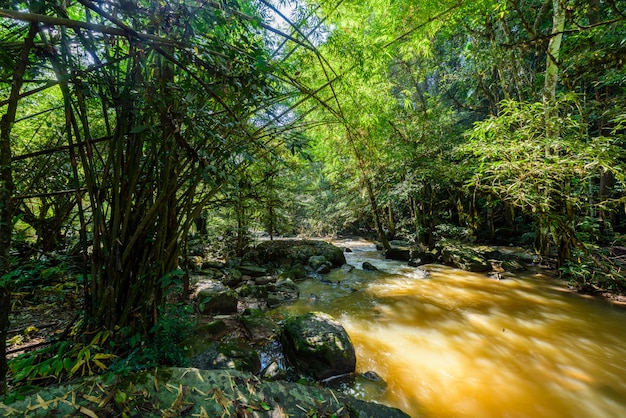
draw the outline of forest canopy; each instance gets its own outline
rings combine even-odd
[[[0,337],[6,340],[13,295],[43,266],[62,263],[81,283],[85,330],[110,332],[120,338],[149,334],[176,282],[188,287],[186,272],[198,241],[220,257],[240,256],[255,235],[322,236],[341,234],[373,236],[389,249],[391,240],[400,239],[430,248],[441,238],[470,239],[497,245],[523,245],[554,261],[561,274],[583,286],[624,291],[626,281],[610,248],[626,245],[626,196],[624,192],[626,112],[626,2],[608,0],[450,1],[366,0],[275,2],[269,0],[179,1],[36,0],[0,2]],[[6,355],[0,352],[0,377],[7,373]]]

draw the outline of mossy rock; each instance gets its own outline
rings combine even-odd
[[[311,257],[316,256],[324,256],[333,267],[339,267],[346,262],[345,257],[341,249],[327,242],[314,240],[277,240],[275,241],[266,241],[261,243],[246,253],[242,260],[242,264],[267,265],[271,265],[275,267],[301,265],[306,265]]]
[[[290,363],[301,373],[311,375],[317,379],[322,380],[330,377],[355,372],[356,356],[354,347],[349,336],[341,324],[329,315],[321,312],[311,312],[301,316],[287,318],[284,324],[281,339],[285,356]]]
[[[22,400],[9,404],[0,404],[0,413],[8,417],[118,416],[140,416],[145,418],[162,417],[197,416],[219,417],[224,416],[254,416],[261,417],[290,416],[294,417],[315,416],[334,416],[338,418],[356,417],[365,418],[383,417],[390,418],[404,418],[409,417],[400,410],[372,402],[368,402],[324,388],[281,381],[269,382],[261,380],[251,374],[232,370],[201,370],[193,368],[159,368],[158,372],[146,371],[132,374],[120,382],[115,379],[87,378],[68,384],[48,387]]]
[[[460,243],[448,241],[443,241],[439,244],[441,247],[441,252],[443,261],[446,265],[467,271],[476,272],[486,272],[492,269],[491,264],[486,257],[480,252],[471,247],[462,245]]]
[[[218,281],[212,280],[203,280],[197,283],[196,297],[198,312],[205,314],[229,314],[237,312],[237,305],[238,301],[236,292],[226,287],[225,285]]]

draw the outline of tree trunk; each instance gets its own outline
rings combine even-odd
[[[543,104],[550,105],[554,104],[556,97],[556,89],[559,79],[558,66],[558,62],[565,23],[566,16],[560,0],[553,0],[553,22],[552,35],[549,42],[547,52],[547,57],[544,88],[543,91]]]
[[[378,237],[382,244],[385,250],[390,250],[391,248],[390,244],[384,231],[374,193],[372,184],[369,178],[364,178],[364,179],[372,213],[374,219],[376,231],[377,231]]]
[[[29,32],[24,41],[19,59],[16,63],[13,75],[11,91],[7,106],[6,112],[2,117],[0,123],[0,395],[6,394],[7,388],[6,374],[8,370],[6,354],[6,339],[9,326],[9,317],[11,309],[11,286],[10,279],[6,279],[6,275],[11,269],[10,257],[11,238],[13,227],[12,221],[13,215],[13,199],[14,187],[12,167],[11,131],[15,120],[23,78],[29,63],[29,54],[34,45],[34,39],[37,33],[37,23],[30,23]]]

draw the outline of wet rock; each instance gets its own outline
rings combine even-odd
[[[312,312],[301,316],[288,318],[284,324],[281,340],[285,357],[300,373],[309,374],[319,380],[326,379],[330,377],[355,372],[356,356],[353,344],[343,326],[326,313]]]
[[[221,282],[215,280],[201,279],[196,285],[196,305],[199,312],[203,314],[228,314],[237,312],[237,293],[227,287]]]
[[[373,381],[380,382],[384,380],[375,372],[373,371],[368,371],[364,373],[363,372],[362,376],[367,379]]]
[[[378,268],[373,265],[369,262],[363,262],[362,266],[363,270],[376,271],[378,271]]]
[[[349,264],[345,264],[341,266],[341,268],[342,270],[348,273],[352,271],[355,267],[353,265]]]

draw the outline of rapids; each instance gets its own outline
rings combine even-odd
[[[439,265],[422,266],[431,273],[429,278],[403,263],[383,259],[372,244],[360,241],[335,243],[353,249],[353,253],[346,253],[347,262],[357,267],[350,273],[338,268],[324,277],[324,281],[308,279],[300,284],[301,297],[295,304],[280,309],[295,314],[314,310],[329,313],[342,323],[356,347],[358,372],[375,371],[387,384],[385,390],[360,384],[344,388],[349,394],[400,408],[414,417],[626,417],[626,309],[601,300],[584,297],[568,291],[564,284],[540,273],[515,274],[500,281],[490,279],[484,274],[466,272]],[[361,270],[364,260],[379,268],[379,272]]]

